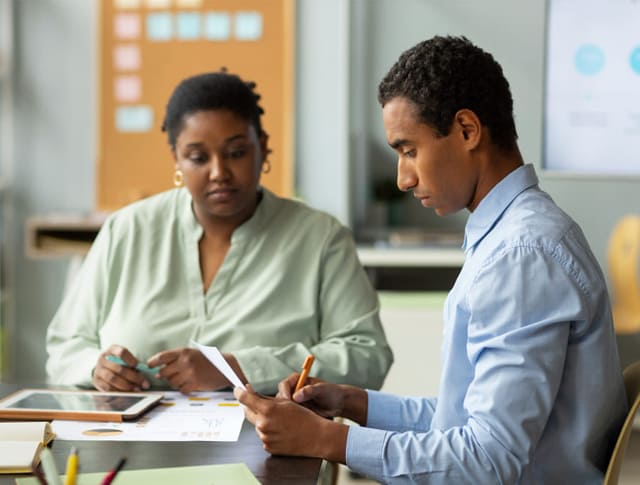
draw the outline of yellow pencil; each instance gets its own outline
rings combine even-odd
[[[64,485],[76,485],[77,474],[78,468],[78,461],[79,459],[76,447],[72,447],[69,455],[67,460],[66,473]]]

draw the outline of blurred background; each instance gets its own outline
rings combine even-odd
[[[442,302],[463,261],[460,244],[467,213],[440,218],[395,189],[395,157],[385,141],[376,95],[378,82],[402,51],[435,34],[463,35],[492,54],[503,68],[512,90],[519,143],[525,161],[536,165],[543,188],[580,224],[604,270],[608,268],[607,249],[614,226],[624,216],[640,213],[640,72],[634,72],[633,46],[640,45],[636,27],[626,41],[626,18],[637,21],[640,2],[629,0],[580,2],[565,0],[535,2],[448,0],[297,0],[283,3],[290,17],[273,32],[270,17],[249,1],[173,1],[167,14],[223,11],[256,13],[244,32],[258,42],[278,33],[290,42],[270,58],[246,49],[233,71],[250,78],[260,76],[279,55],[289,56],[274,78],[263,81],[265,88],[282,78],[282,89],[271,96],[282,96],[265,122],[280,123],[283,135],[271,162],[283,169],[280,191],[334,215],[353,229],[362,259],[381,294],[384,322],[397,360],[384,388],[395,392],[437,393]],[[90,239],[101,222],[99,212],[150,194],[145,190],[129,191],[112,204],[104,202],[105,164],[99,158],[115,146],[104,145],[105,120],[114,120],[111,92],[114,73],[103,67],[113,61],[103,42],[114,42],[115,21],[104,22],[104,15],[116,16],[118,6],[146,16],[155,2],[108,0],[108,7],[95,0],[0,0],[0,243],[2,251],[0,281],[2,379],[38,381],[44,380],[44,339],[47,326],[61,299],[71,263],[79,258],[41,250],[33,234],[65,240],[59,226],[48,227],[46,222],[86,221],[67,241],[69,249]],[[152,157],[143,149],[138,156],[153,167],[147,177],[160,177],[171,188],[172,163],[166,142],[157,130],[162,113],[158,113],[152,130],[162,151]],[[620,48],[633,81],[619,86],[598,84],[598,72],[609,67],[599,56]],[[149,21],[142,21],[140,31],[144,70],[163,68],[168,80],[186,77],[177,64],[144,58],[153,31]],[[623,359],[632,360],[640,356],[633,327],[622,339]],[[612,152],[593,133],[625,134],[615,142],[621,151]],[[612,101],[621,105],[626,121],[621,125],[607,122]],[[219,69],[219,59],[202,57],[198,72]],[[631,253],[625,264],[637,278],[639,260]],[[623,244],[627,251],[638,249],[638,231],[631,229],[632,242]],[[590,109],[560,105],[563,101],[597,103]],[[595,152],[597,161],[582,170],[581,160]],[[405,369],[420,368],[419,385]],[[131,113],[120,128],[132,122],[146,123]],[[144,78],[143,93],[152,90],[153,79]],[[576,54],[581,44],[601,47]],[[591,32],[584,26],[596,19],[600,27]],[[569,125],[562,125],[562,108],[569,112]],[[558,67],[564,64],[575,67],[568,75]],[[570,11],[574,31],[565,26]],[[568,87],[555,85],[570,76]],[[554,149],[567,148],[558,160]],[[589,149],[572,153],[571,146]],[[166,101],[169,91],[156,94]],[[204,45],[206,38],[190,39]],[[166,42],[167,53],[175,37]],[[123,97],[136,96],[125,89]],[[125,164],[123,174],[134,169]]]

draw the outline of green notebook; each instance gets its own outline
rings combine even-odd
[[[147,469],[131,470],[124,470],[118,473],[113,481],[113,485],[159,485],[163,484],[198,485],[259,485],[259,482],[244,463],[228,464]],[[99,472],[97,473],[82,473],[78,475],[77,485],[99,485],[107,472]],[[39,485],[38,480],[34,477],[16,478],[17,485]]]

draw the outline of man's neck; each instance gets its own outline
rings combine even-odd
[[[467,209],[472,212],[486,195],[501,181],[512,172],[524,164],[521,154],[517,146],[513,149],[508,151],[493,146],[481,155],[478,163],[482,164],[482,168],[480,174],[473,199]]]

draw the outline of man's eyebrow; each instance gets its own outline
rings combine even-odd
[[[409,142],[408,140],[404,139],[397,139],[392,142],[389,142],[389,146],[393,149],[395,150],[399,148],[404,145],[408,144]]]

